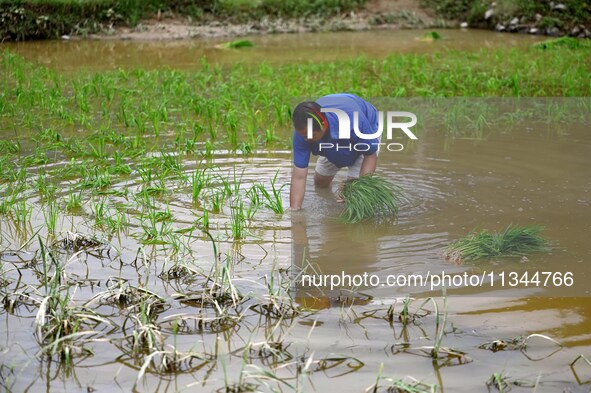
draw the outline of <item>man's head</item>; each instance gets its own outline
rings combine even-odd
[[[311,101],[304,101],[296,106],[293,112],[292,117],[293,124],[296,131],[299,134],[307,141],[317,142],[323,137],[328,129],[328,122],[324,113],[321,112],[321,106],[315,102]],[[307,135],[309,119],[311,119],[313,134],[311,139]]]

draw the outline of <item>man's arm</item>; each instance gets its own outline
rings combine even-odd
[[[297,210],[301,209],[304,197],[305,192],[306,180],[308,168],[299,168],[293,165],[292,174],[290,189],[290,209]]]
[[[374,173],[377,165],[377,160],[378,156],[377,153],[374,153],[370,155],[364,155],[364,156],[360,170],[360,176],[361,176]]]

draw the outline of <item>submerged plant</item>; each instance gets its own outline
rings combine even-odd
[[[507,392],[512,389],[506,376],[502,373],[496,373],[495,371],[487,381],[486,384],[490,392],[490,388],[493,387],[500,393]]]
[[[344,201],[346,205],[344,210],[341,214],[341,218],[345,221],[351,223],[356,223],[360,221],[378,216],[389,216],[396,217],[399,209],[399,205],[403,199],[402,190],[398,187],[391,184],[385,179],[375,175],[368,175],[353,179],[347,180],[339,189],[339,195]]]
[[[378,392],[380,388],[387,388],[386,392],[399,393],[434,393],[439,391],[438,385],[425,383],[410,376],[403,378],[397,378],[383,377],[379,378],[386,382],[386,386],[381,386],[376,383],[372,388],[371,392]]]
[[[449,245],[444,252],[444,257],[448,260],[455,262],[460,262],[464,260],[473,260],[485,258],[511,256],[521,256],[530,253],[548,251],[549,249],[548,241],[537,234],[544,228],[536,225],[521,227],[509,225],[506,230],[500,233],[483,230],[477,233],[473,233]]]

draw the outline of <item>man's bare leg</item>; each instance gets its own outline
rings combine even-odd
[[[330,186],[334,177],[335,176],[327,176],[321,175],[317,172],[315,170],[314,177],[314,182],[316,187],[322,188],[326,188]]]

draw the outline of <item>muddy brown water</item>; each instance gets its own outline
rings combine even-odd
[[[70,70],[83,68],[90,69],[144,68],[152,69],[164,66],[180,69],[190,69],[199,67],[203,58],[212,63],[231,64],[237,61],[257,64],[264,60],[272,64],[279,64],[293,62],[310,62],[345,59],[361,55],[373,58],[380,58],[395,53],[427,53],[436,50],[468,50],[491,49],[502,47],[524,47],[548,38],[539,36],[506,34],[475,30],[437,30],[443,38],[437,41],[427,42],[417,39],[430,30],[377,30],[379,31],[324,33],[287,34],[240,37],[251,41],[255,47],[230,50],[219,49],[214,46],[229,39],[150,41],[106,40],[89,40],[53,41],[0,44],[0,48],[6,48],[32,61],[63,70]]]
[[[286,350],[279,355],[288,366],[273,369],[273,357],[254,356],[252,364],[271,370],[299,391],[362,391],[374,383],[382,364],[382,377],[402,378],[410,376],[450,392],[488,391],[485,383],[493,373],[501,373],[522,386],[513,385],[513,391],[533,391],[526,386],[537,384],[536,392],[589,391],[591,368],[583,362],[568,366],[580,353],[591,359],[591,302],[588,291],[591,224],[591,138],[588,115],[585,121],[558,123],[523,120],[501,130],[487,128],[480,139],[447,137],[443,128],[434,121],[419,134],[419,140],[405,145],[403,152],[381,151],[378,172],[406,191],[409,202],[402,205],[397,223],[347,225],[336,219],[342,207],[334,199],[335,188],[316,191],[309,176],[303,213],[278,215],[263,210],[247,225],[250,233],[244,241],[234,242],[228,232],[229,207],[210,217],[220,251],[234,262],[233,280],[240,291],[264,298],[266,284],[263,277],[275,268],[289,269],[303,252],[322,274],[372,274],[383,280],[390,275],[462,273],[545,271],[573,273],[575,285],[571,289],[511,286],[448,288],[444,346],[464,352],[469,359],[445,358],[435,361],[422,355],[421,348],[432,346],[438,329],[433,312],[403,327],[396,317],[391,323],[386,316],[390,306],[400,313],[404,296],[435,297],[440,312],[444,314],[442,291],[423,288],[382,286],[357,289],[354,295],[367,294],[356,306],[341,305],[334,292],[321,293],[309,288],[291,287],[291,294],[310,309],[297,317],[280,322],[246,310],[240,323],[224,331],[181,329],[176,337],[166,319],[181,313],[197,313],[197,306],[177,300],[173,295],[191,290],[191,284],[158,278],[170,253],[157,246],[144,246],[146,264],[138,256],[140,225],[137,214],[130,211],[131,223],[123,234],[108,239],[113,247],[108,258],[84,253],[73,257],[67,265],[68,279],[81,284],[72,294],[74,301],[80,305],[105,289],[109,279],[122,278],[135,285],[144,285],[167,300],[158,318],[168,343],[184,351],[191,349],[217,355],[219,359],[189,371],[159,375],[150,373],[134,387],[139,391],[214,391],[238,380],[242,371],[246,382],[259,383],[259,389],[269,390],[261,381],[288,391],[292,388],[269,379],[256,379],[262,369],[242,365],[246,343],[256,345],[269,339],[283,340]],[[90,347],[95,355],[76,360],[76,367],[69,368],[35,358],[39,348],[32,327],[38,307],[22,305],[13,312],[1,311],[0,350],[2,384],[14,391],[77,391],[85,389],[131,391],[142,363],[121,353],[122,331],[103,326]],[[503,230],[509,224],[523,225],[536,223],[545,227],[542,235],[553,242],[552,252],[527,257],[454,264],[441,257],[445,245],[475,229]],[[278,172],[279,185],[289,182],[291,164],[289,151],[261,152],[247,158],[220,151],[212,160],[222,176],[240,175],[243,189]],[[17,250],[39,227],[44,237],[43,216],[38,196],[32,195],[32,229],[24,233],[13,221],[1,216],[2,250]],[[200,211],[191,201],[190,191],[170,181],[173,196],[168,200],[176,229],[186,228]],[[79,213],[59,216],[59,234],[69,231],[105,236],[95,225],[89,204],[85,204]],[[33,241],[18,253],[2,252],[3,263],[20,268],[22,285],[39,285],[40,279],[26,264],[38,247]],[[188,235],[191,253],[183,256],[196,267],[208,270],[215,253],[204,235]],[[562,343],[563,348],[539,337],[530,339],[526,350],[489,351],[478,346],[497,339],[507,340],[535,333],[546,335]],[[39,56],[58,68],[51,47],[66,45],[138,45],[138,54],[150,43],[78,42],[48,42]],[[126,311],[105,303],[95,310],[122,326]],[[113,189],[139,190],[141,179],[135,174],[114,180]],[[512,46],[532,38],[521,36],[504,36]],[[36,50],[20,45],[17,50],[32,60]],[[141,64],[121,62],[91,65],[98,68]],[[170,60],[156,61],[144,52],[148,66],[158,67]],[[196,169],[196,158],[183,163],[188,174]],[[303,369],[310,358],[309,372],[296,376],[297,361]],[[289,36],[256,37],[262,41],[289,40]],[[387,32],[361,33],[360,42]],[[305,37],[291,36],[296,45],[310,45]],[[169,53],[165,46],[197,43],[159,43],[161,52]],[[62,53],[62,67],[69,68],[68,57]],[[496,34],[486,33],[490,43],[499,39]],[[288,204],[288,188],[283,189],[283,201]],[[416,310],[422,300],[411,302],[411,310]],[[113,195],[113,203],[125,201]],[[431,302],[424,308],[434,311]]]

